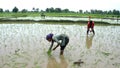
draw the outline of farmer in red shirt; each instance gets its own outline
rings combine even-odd
[[[92,32],[90,31],[94,32],[92,33],[95,34],[94,27],[94,21],[90,20],[91,17],[89,15],[89,20],[87,26],[87,36],[89,32],[89,31]],[[90,29],[91,29],[91,30],[90,30]]]

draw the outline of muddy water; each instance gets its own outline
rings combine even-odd
[[[91,32],[87,37],[86,34],[86,25],[68,25],[63,25],[43,24],[39,24],[35,23],[37,24],[0,24],[0,68],[77,68],[81,67],[82,68],[120,68],[120,26],[95,26],[95,35],[93,36]],[[60,52],[59,48],[52,52],[52,56],[48,56],[47,53],[46,53],[49,47],[50,43],[45,40],[45,36],[49,33],[54,33],[55,35],[63,33],[66,34],[70,37],[70,41],[65,50],[64,55],[65,56],[59,56],[59,52]],[[76,65],[72,64],[80,59],[85,63],[78,65]]]

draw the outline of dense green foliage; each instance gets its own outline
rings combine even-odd
[[[47,12],[50,13],[48,12],[53,13],[72,13],[70,12],[77,13],[90,14],[107,14],[120,15],[120,11],[115,9],[113,10],[106,11],[94,9],[89,10],[91,11],[86,10],[86,11],[81,10],[81,9],[76,12],[75,11],[71,11],[68,9],[55,8],[51,7],[52,8],[46,8],[46,10],[44,11],[43,10],[39,11],[39,8],[36,8],[32,7],[34,8],[30,11],[26,10],[28,9],[24,9],[20,11],[19,10],[19,8],[15,7],[12,9],[12,12]],[[4,10],[1,8],[0,7],[0,12],[6,12],[7,11],[8,13],[9,10],[2,11]]]
[[[24,17],[33,16],[31,17],[37,16],[41,16],[41,14],[47,16],[62,17],[85,17],[92,16],[94,18],[109,18],[114,17],[119,18],[120,16],[120,11],[114,9],[114,10],[105,11],[99,10],[95,10],[87,11],[87,10],[83,12],[83,10],[79,10],[78,12],[72,11],[71,11],[68,9],[55,8],[51,7],[52,8],[46,8],[46,9],[44,12],[43,10],[39,11],[39,8],[33,8],[32,11],[28,11],[27,9],[24,9],[20,11],[19,10],[17,7],[14,7],[11,13],[9,10],[2,11],[4,10],[1,8],[0,9],[0,17]]]
[[[17,13],[19,10],[17,7],[14,7],[12,11],[13,12]]]

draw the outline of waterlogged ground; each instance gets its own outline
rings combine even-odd
[[[9,20],[27,20],[40,21],[51,21],[49,20],[54,21],[61,21],[59,20],[67,21],[65,20],[72,21],[88,21],[88,18],[81,18],[67,17],[44,17],[46,18],[42,17],[24,17],[10,18],[0,17],[0,19]],[[108,19],[94,18],[91,18],[91,20],[98,22],[106,22],[112,24],[120,24],[120,19],[118,18],[119,19],[114,18]]]
[[[65,25],[61,24],[57,25],[51,24],[39,24],[35,23],[37,24],[0,24],[0,68],[120,68],[120,26],[95,26],[95,30],[96,34],[95,36],[92,36],[92,32],[89,36],[86,36],[86,25],[76,25],[70,24]],[[59,52],[60,52],[59,48],[52,52],[52,56],[48,56],[47,53],[46,53],[50,45],[50,43],[45,40],[45,36],[49,33],[60,34],[62,33],[67,34],[70,38],[69,44],[67,46],[64,52],[64,56],[59,56]],[[73,63],[79,60],[80,59],[85,63],[78,65],[74,65]]]

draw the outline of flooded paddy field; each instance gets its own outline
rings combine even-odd
[[[95,35],[93,36],[91,32],[87,37],[86,34],[86,29],[87,29],[86,25],[70,24],[41,24],[35,23],[33,24],[0,24],[0,68],[120,68],[120,26],[111,26],[113,25],[107,26],[95,26]],[[68,35],[70,39],[70,40],[64,52],[64,55],[62,56],[59,55],[60,49],[58,48],[54,51],[52,52],[52,56],[48,56],[47,53],[46,53],[50,45],[50,44],[45,38],[48,33],[54,33],[55,35],[63,33]],[[85,63],[78,65],[76,65],[72,64],[80,59]]]

